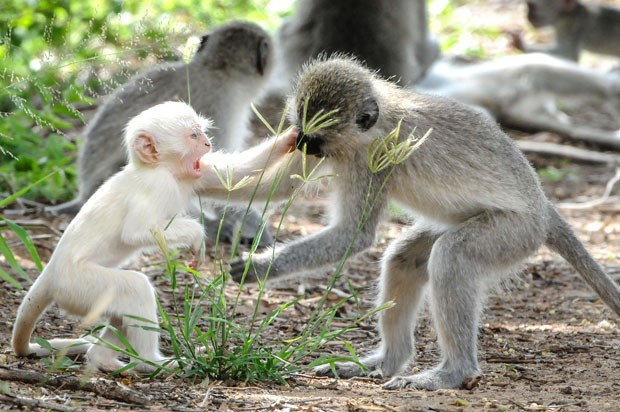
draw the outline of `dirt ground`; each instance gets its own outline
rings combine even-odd
[[[290,376],[285,383],[200,382],[178,378],[114,377],[101,373],[86,377],[83,368],[67,373],[48,373],[45,365],[35,359],[17,359],[10,351],[10,334],[16,310],[25,292],[3,282],[0,287],[0,410],[86,410],[263,411],[582,411],[620,411],[620,321],[562,259],[543,248],[525,264],[523,272],[508,286],[491,294],[481,325],[479,337],[479,355],[483,376],[472,389],[428,391],[412,390],[387,391],[380,388],[382,381],[365,378],[349,379],[318,378],[309,373]],[[616,280],[620,280],[620,202],[617,195],[604,204],[582,210],[561,209],[564,214],[595,257]],[[348,292],[352,288],[359,292],[360,301],[347,303],[341,310],[343,326],[372,307],[379,270],[379,259],[386,246],[404,227],[403,219],[391,218],[382,225],[374,247],[350,260],[345,269],[345,276],[335,286],[338,291]],[[544,183],[545,191],[554,202],[576,202],[600,197],[616,171],[610,166],[575,164],[529,156],[538,170],[554,164],[563,171],[560,181]],[[274,347],[304,320],[323,290],[328,273],[318,272],[307,278],[280,282],[270,287],[261,301],[270,308],[301,296],[300,303],[281,315],[274,325]],[[13,207],[0,213],[27,227],[44,261],[48,258],[69,219],[43,214],[40,208]],[[317,231],[326,223],[325,196],[297,200],[285,219],[283,239],[291,239]],[[413,369],[426,369],[438,361],[436,338],[428,313],[424,310],[416,333],[416,355]],[[76,336],[82,331],[75,320],[53,307],[40,321],[35,336]],[[151,276],[165,305],[171,307],[170,286],[161,276],[160,257],[153,255],[141,259],[133,266]],[[362,356],[379,343],[373,320],[369,319],[345,337]],[[35,278],[37,270],[14,238],[10,243],[24,268]],[[487,9],[486,13],[497,13],[496,23],[509,27],[517,24],[500,11]],[[558,141],[559,137],[541,133],[533,137],[514,132],[515,137]],[[241,298],[251,302],[256,296],[257,288],[249,285],[244,290]],[[270,222],[274,228],[279,217],[277,210]],[[334,346],[334,354],[344,355],[340,346]],[[458,12],[475,16],[476,9]],[[9,266],[0,258],[0,266],[7,271]]]

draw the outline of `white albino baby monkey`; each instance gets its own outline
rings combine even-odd
[[[190,247],[196,254],[204,239],[204,228],[197,220],[182,215],[198,184],[205,194],[212,188],[216,191],[221,185],[216,177],[205,177],[216,167],[221,170],[238,163],[237,175],[258,173],[270,156],[281,156],[294,149],[296,133],[292,132],[276,139],[269,140],[248,151],[233,155],[203,156],[212,149],[204,130],[210,123],[183,102],[166,102],[143,111],[128,123],[125,134],[129,162],[127,166],[104,183],[87,202],[63,234],[48,264],[28,292],[19,308],[13,329],[12,346],[18,356],[48,356],[48,349],[30,342],[35,323],[47,307],[54,302],[69,313],[83,317],[99,310],[109,324],[122,332],[144,362],[137,360],[136,371],[147,372],[154,370],[153,364],[165,364],[170,361],[159,352],[159,334],[143,327],[157,326],[157,309],[154,289],[146,276],[139,272],[119,268],[140,251],[157,248],[152,231],[161,231],[170,245]],[[113,371],[125,366],[114,350],[86,339],[51,339],[50,343],[54,349],[68,349],[69,354],[86,353],[90,365],[105,371]],[[123,346],[112,329],[106,325],[101,334],[102,339]]]

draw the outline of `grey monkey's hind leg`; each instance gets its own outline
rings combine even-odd
[[[414,375],[394,378],[384,385],[387,390],[408,387],[431,390],[460,387],[467,379],[478,377],[481,373],[477,359],[477,338],[479,321],[486,292],[486,285],[504,274],[509,273],[515,265],[534,252],[545,240],[545,222],[535,215],[524,215],[514,212],[484,212],[483,213],[446,232],[435,242],[428,262],[430,307],[442,356],[440,364],[434,368]]]

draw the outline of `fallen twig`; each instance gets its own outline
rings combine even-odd
[[[609,153],[602,153],[595,151],[560,144],[545,142],[540,142],[524,140],[519,140],[515,142],[521,151],[568,158],[584,162],[593,163],[620,164],[620,155]]]
[[[28,409],[41,408],[46,410],[50,410],[64,412],[70,412],[78,410],[75,408],[59,404],[36,399],[24,398],[17,397],[13,396],[4,395],[0,394],[0,403],[8,404],[12,404],[18,406],[24,406],[30,408]]]
[[[18,381],[26,383],[43,385],[51,387],[73,390],[85,390],[107,398],[133,404],[144,405],[149,403],[150,399],[143,395],[129,388],[122,386],[117,381],[111,381],[100,378],[95,379],[83,380],[79,377],[66,375],[60,376],[45,374],[33,371],[11,369],[0,366],[0,380],[14,381]]]
[[[604,194],[600,198],[594,199],[590,201],[579,203],[573,203],[569,202],[561,203],[557,204],[557,207],[564,209],[585,209],[590,208],[604,204],[610,197],[611,192],[616,184],[620,179],[620,168],[617,168],[614,177],[608,181]]]

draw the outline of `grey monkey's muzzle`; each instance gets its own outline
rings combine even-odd
[[[304,150],[303,147],[305,144],[306,148],[306,153],[309,155],[313,155],[319,157],[323,157],[322,146],[324,142],[323,138],[315,135],[306,135],[301,130],[296,138],[296,148],[302,151]]]

